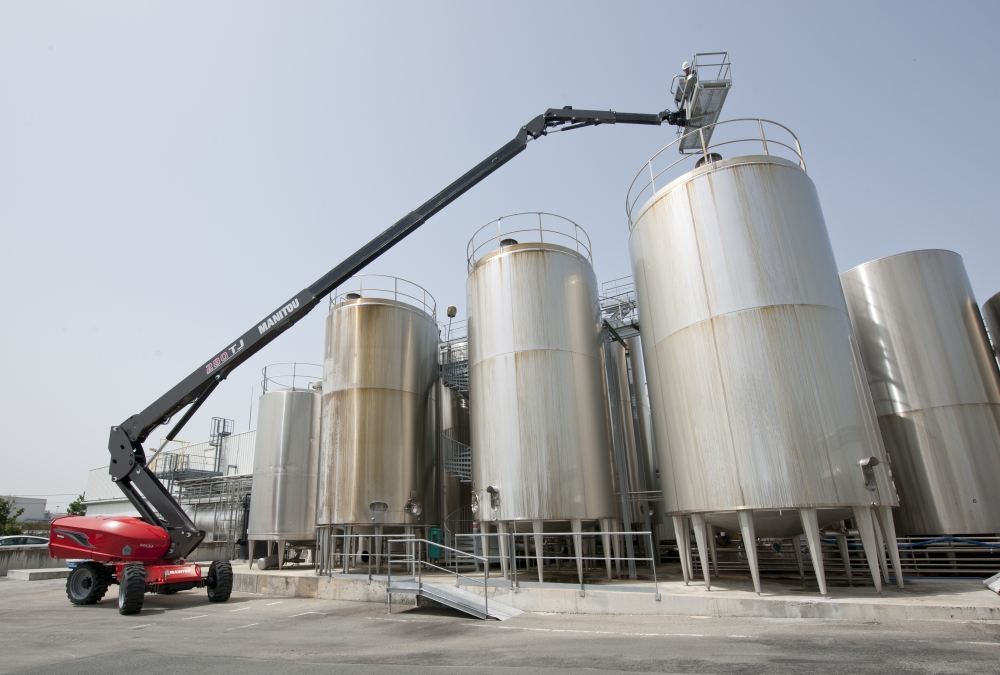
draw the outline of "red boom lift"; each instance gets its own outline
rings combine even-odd
[[[141,610],[145,592],[169,593],[205,586],[210,602],[223,602],[229,599],[234,581],[230,562],[214,561],[203,578],[201,566],[183,561],[204,540],[205,532],[198,530],[187,514],[147,466],[179,432],[217,386],[238,366],[306,315],[323,298],[426,221],[526,148],[528,142],[551,132],[605,124],[685,125],[685,111],[639,114],[566,108],[548,110],[521,128],[515,138],[273,312],[140,413],[111,428],[109,447],[111,458],[109,472],[141,517],[65,516],[51,523],[49,550],[51,557],[87,559],[75,567],[66,582],[69,601],[80,606],[99,602],[113,583],[119,585],[119,613],[134,614]],[[143,443],[154,429],[165,424],[187,406],[187,410],[167,435],[163,444],[147,462]]]

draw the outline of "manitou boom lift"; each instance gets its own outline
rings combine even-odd
[[[278,307],[140,413],[111,428],[109,447],[111,458],[109,473],[141,517],[68,516],[52,521],[49,548],[51,557],[87,559],[75,567],[67,581],[67,595],[73,604],[93,604],[101,599],[111,584],[119,584],[119,613],[132,614],[141,610],[144,592],[170,593],[196,587],[207,587],[210,602],[227,601],[232,589],[232,571],[229,561],[213,562],[204,580],[199,565],[183,563],[185,558],[202,542],[204,535],[148,467],[168,441],[172,441],[219,384],[236,368],[309,313],[322,299],[441,210],[525,149],[529,141],[553,132],[608,124],[685,125],[684,112],[665,111],[653,114],[620,113],[612,111],[577,110],[569,107],[548,110],[522,127],[514,139],[382,233],[315,282]],[[166,424],[186,406],[187,410],[166,436],[164,443],[147,462],[143,444],[155,428]]]

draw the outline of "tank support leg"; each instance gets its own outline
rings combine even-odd
[[[508,563],[507,528],[506,523],[500,522],[496,522],[498,545],[498,552],[500,559],[502,575],[506,581],[509,574]]]
[[[611,542],[615,567],[615,571],[617,578],[621,578],[621,561],[620,552],[622,548],[621,543],[620,536],[616,534],[611,536]],[[609,519],[609,522],[616,531],[620,531],[620,522],[615,519]]]
[[[571,529],[573,533],[574,553],[575,554],[580,586],[580,592],[582,597],[584,590],[582,548],[582,520],[574,518],[571,522]]]
[[[535,519],[532,523],[538,574],[538,581],[543,583],[544,552],[543,531],[543,521]]]
[[[656,523],[652,524],[653,548],[653,556],[655,564],[658,565],[662,562],[660,555],[660,525]]]
[[[345,526],[344,531],[342,554],[342,570],[345,575],[349,572],[350,562],[350,556],[353,530],[352,526]]]
[[[821,538],[816,510],[812,508],[801,508],[800,516],[807,540],[811,558],[822,597],[827,597],[827,590],[821,544]]]
[[[877,558],[878,553],[870,507],[853,507],[855,518],[869,568],[877,592],[880,596],[882,587]]]
[[[805,583],[804,564],[801,547],[801,540],[800,536],[795,536],[791,538],[791,544],[796,561],[801,581],[803,586],[803,590],[805,590]]]
[[[883,585],[890,585],[890,577],[883,533],[879,525],[877,514],[878,512],[877,507],[871,510],[873,529],[875,534],[876,548],[878,552],[878,559],[880,568],[882,573]]]
[[[757,595],[760,595],[760,574],[757,553],[756,539],[753,520],[753,514],[752,510],[741,510],[737,512],[739,519],[744,548],[750,566],[754,587]]]
[[[706,589],[711,590],[710,558],[706,538],[706,525],[703,513],[693,513],[690,517],[695,534],[696,542],[698,549],[699,561],[702,568]]]
[[[247,542],[248,550],[248,563],[250,568],[252,569],[254,561],[253,557],[254,547],[254,540],[249,540],[249,538]]]
[[[602,533],[602,543],[608,580],[612,580],[611,553],[611,537],[609,533],[611,530],[610,519],[604,518],[600,519]]]
[[[875,513],[885,537],[895,576],[898,588],[902,590],[904,586],[904,581],[901,569],[901,565],[897,539],[891,508],[887,506],[882,506],[875,509]]]
[[[677,545],[685,585],[688,585],[691,575],[689,564],[690,560],[688,551],[689,547],[689,539],[687,521],[687,516],[683,515],[674,515],[672,517]]]
[[[376,574],[381,574],[381,562],[383,543],[383,525],[375,525],[374,551],[376,562]]]
[[[278,540],[276,543],[277,563],[279,571],[283,568],[285,552],[285,542],[282,540]]]
[[[852,569],[850,559],[850,555],[847,540],[847,536],[844,534],[839,534],[835,536],[844,566],[846,577],[850,586],[853,586]]]
[[[713,525],[707,525],[707,531],[709,548],[711,559],[712,571],[717,580],[719,577],[719,572],[715,536],[715,530]]]

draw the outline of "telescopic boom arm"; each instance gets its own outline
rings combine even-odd
[[[654,114],[621,113],[610,111],[577,110],[566,107],[546,111],[521,128],[516,137],[429,200],[390,227],[312,284],[301,291],[268,315],[140,413],[130,417],[119,426],[112,427],[109,442],[111,457],[110,474],[145,521],[168,530],[173,545],[167,555],[173,558],[183,558],[200,543],[204,536],[146,465],[146,459],[142,444],[156,427],[167,424],[174,415],[189,405],[186,412],[166,436],[166,441],[172,441],[215,388],[232,371],[300,320],[327,295],[403,239],[434,215],[524,150],[529,142],[551,132],[604,124],[685,125],[684,111],[665,111]]]

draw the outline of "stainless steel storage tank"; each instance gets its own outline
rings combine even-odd
[[[544,521],[568,521],[575,533],[583,522],[614,518],[617,513],[613,499],[608,425],[603,396],[601,337],[597,285],[587,235],[572,221],[550,214],[528,213],[507,215],[484,226],[472,237],[467,250],[469,276],[467,281],[472,454],[473,458],[473,506],[481,523],[496,522],[501,533],[513,522],[529,523],[539,537]]]
[[[961,256],[945,250],[923,250],[899,254],[866,263],[840,275],[859,344],[901,504],[895,518],[902,535],[1000,534],[1000,424],[1000,377]]]
[[[251,543],[257,541],[277,542],[277,563],[280,567],[285,558],[285,543],[301,545],[315,541],[316,511],[321,415],[321,367],[313,364],[275,364],[264,369],[263,394],[259,400],[257,430],[247,538]],[[268,545],[267,557],[271,556],[273,547]]]
[[[438,335],[434,299],[423,288],[401,279],[378,275],[360,275],[334,293],[327,321],[323,394],[324,403],[317,524],[330,533],[330,525],[342,528],[370,528],[423,526],[440,523],[436,398]]]
[[[995,356],[1000,362],[1000,292],[990,298],[983,304],[982,309],[983,318],[987,328]]]
[[[707,148],[697,167],[671,180],[655,181],[654,162],[662,151],[641,170],[627,200],[631,231],[630,246],[654,425],[667,512],[673,516],[678,533],[688,531],[687,516],[692,519],[707,583],[706,524],[741,532],[746,542],[762,537],[796,537],[805,530],[821,590],[825,594],[818,527],[854,515],[862,529],[870,564],[875,561],[872,504],[881,520],[890,520],[886,508],[897,505],[895,490],[885,468],[884,453],[816,190],[806,173],[795,136],[782,126],[752,119],[743,138],[740,125],[732,128],[737,137],[726,149],[741,149],[735,142],[756,137],[756,153],[724,159]],[[720,124],[711,138],[721,145],[731,140]],[[777,131],[793,159],[778,157]],[[755,553],[749,560],[759,593]],[[762,145],[765,123],[772,136]]]

